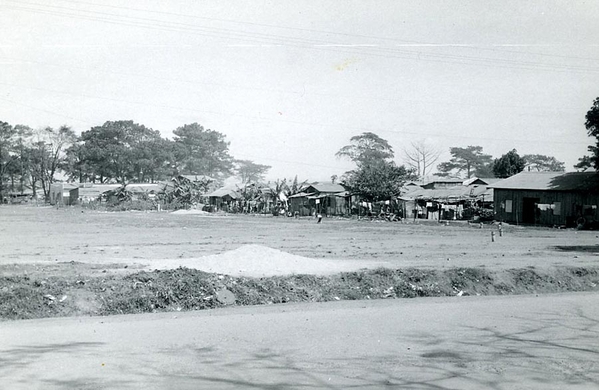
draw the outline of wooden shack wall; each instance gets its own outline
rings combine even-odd
[[[319,199],[319,203],[317,205],[315,199],[309,199],[306,197],[300,197],[290,198],[289,201],[290,212],[294,215],[297,211],[300,216],[310,216],[312,212],[319,212],[328,215],[334,215],[339,216],[346,215],[349,211],[347,206],[347,202],[345,198],[332,195],[327,196]]]
[[[535,224],[544,225],[564,225],[573,226],[578,218],[582,216],[588,222],[599,221],[599,194],[568,191],[546,191],[494,189],[494,210],[496,220],[503,221],[510,223],[522,223],[524,210],[524,198],[539,198],[538,204],[554,204],[559,203],[559,210],[532,210],[535,215]],[[512,212],[508,212],[504,209],[507,200],[512,200]],[[585,209],[584,206],[595,206],[595,209]]]
[[[297,197],[289,199],[289,204],[291,213],[294,214],[297,212],[299,216],[310,216],[311,209],[310,200],[306,197]]]
[[[347,215],[348,211],[345,198],[332,195],[327,197],[330,200],[329,207],[326,214],[330,215],[340,216]]]
[[[63,187],[62,183],[57,183],[55,184],[51,184],[49,194],[49,201],[51,205],[54,205],[58,203],[60,204],[62,201],[62,195]]]

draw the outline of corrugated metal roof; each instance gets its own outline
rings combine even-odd
[[[120,187],[120,184],[98,184],[100,185],[87,186],[79,188],[79,197],[85,198],[98,197],[102,194]]]
[[[305,197],[313,194],[311,193],[299,192],[299,193],[289,196],[289,198],[298,198]]]
[[[450,198],[454,199],[461,198],[467,198],[471,197],[471,193],[474,188],[469,186],[456,186],[454,187],[445,188],[437,189],[421,189],[407,193],[406,195],[413,198],[428,199],[445,199]]]
[[[305,191],[309,191],[311,187],[312,188],[317,192],[324,193],[337,193],[345,191],[345,189],[342,185],[338,184],[328,183],[324,183],[322,184],[313,184],[306,188]]]
[[[595,172],[572,172],[568,173],[560,172],[529,172],[525,171],[488,186],[497,189],[528,190],[559,191],[582,191],[599,192],[599,174]]]
[[[211,197],[220,197],[229,196],[234,199],[238,199],[242,197],[234,191],[230,189],[220,188],[222,189],[218,189],[211,193],[204,196]]]
[[[131,183],[133,184],[128,184],[126,187],[127,190],[135,193],[138,192],[152,192],[150,191],[159,192],[161,191],[167,186],[163,183],[141,183],[137,184],[135,183]]]
[[[471,185],[485,185],[497,182],[498,181],[502,179],[494,178],[484,178],[472,177],[472,178],[464,180],[462,184],[466,186]]]
[[[457,178],[444,177],[441,177],[437,178],[431,179],[427,181],[422,185],[429,185],[435,183],[462,183],[465,179]]]
[[[417,189],[403,193],[399,199],[406,200],[420,199],[427,200],[459,200],[484,197],[485,201],[491,201],[493,197],[493,190],[488,188],[486,185],[476,185],[472,186],[456,186],[447,188],[435,189]]]

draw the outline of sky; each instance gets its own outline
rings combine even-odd
[[[515,148],[519,154],[543,154],[557,157],[569,171],[591,142],[584,127],[585,115],[599,94],[599,3],[592,1],[431,1],[372,1],[332,0],[308,1],[96,0],[0,0],[0,120],[11,123],[37,127],[69,125],[78,133],[112,120],[131,120],[159,131],[168,138],[178,126],[195,122],[226,135],[232,157],[272,166],[267,179],[297,177],[301,180],[324,181],[355,167],[351,162],[334,156],[355,135],[370,131],[387,140],[395,150],[395,162],[403,163],[403,150],[419,140],[443,152],[438,162],[450,160],[449,147],[479,145],[495,158]]]

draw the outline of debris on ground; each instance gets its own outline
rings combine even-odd
[[[340,273],[332,275],[312,275],[302,274],[266,277],[238,277],[185,268],[137,272],[123,275],[118,273],[100,274],[85,279],[84,284],[54,274],[41,281],[22,275],[0,276],[0,319],[16,319],[87,315],[105,315],[210,309],[230,305],[244,306],[296,302],[311,302],[451,296],[529,294],[581,291],[595,291],[599,289],[599,267],[571,267],[565,266],[544,269],[524,268],[491,271],[481,268],[452,268],[440,270],[415,268],[395,269],[383,268]]]

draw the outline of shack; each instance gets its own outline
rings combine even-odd
[[[498,220],[510,223],[521,224],[574,227],[580,225],[596,228],[599,223],[599,175],[595,172],[575,172],[571,173],[555,172],[522,172],[491,185],[494,190],[494,211]]]
[[[50,185],[49,197],[49,201],[51,205],[73,205],[77,203],[78,197],[78,191],[79,187],[77,184],[60,182],[58,183],[54,183]]]
[[[95,201],[101,198],[103,194],[116,189],[120,187],[120,184],[104,184],[84,183],[80,183],[77,193],[77,198],[79,202],[84,203]]]
[[[438,189],[459,186],[463,185],[464,179],[458,178],[443,177],[439,177],[431,180],[421,185],[422,188],[427,189]]]
[[[166,183],[157,182],[155,183],[132,183],[127,185],[126,189],[132,193],[132,200],[145,199],[154,199],[158,193],[162,192],[166,187]]]
[[[211,193],[204,195],[208,198],[212,211],[222,210],[227,211],[231,211],[232,203],[243,198],[239,195],[235,190],[225,188],[221,188],[216,190]]]
[[[305,216],[311,216],[311,203],[308,198],[309,194],[305,192],[299,192],[299,193],[289,196],[289,210],[292,215]]]
[[[460,186],[449,186],[445,188],[413,190],[404,195],[403,199],[410,198],[414,202],[413,213],[412,217],[417,218],[437,220],[444,219],[461,219],[464,209],[473,199],[472,192],[473,188],[466,186],[458,185]]]
[[[315,183],[307,186],[303,191],[308,194],[307,198],[310,203],[311,212],[321,213],[327,215],[346,215],[349,211],[349,194],[342,185],[330,183]]]
[[[405,187],[398,201],[402,202],[406,217],[437,220],[466,219],[472,218],[475,210],[486,209],[492,213],[493,197],[493,189],[489,188],[489,184],[499,179],[483,179],[474,177],[466,180],[446,178],[436,181],[432,181],[421,187]]]

